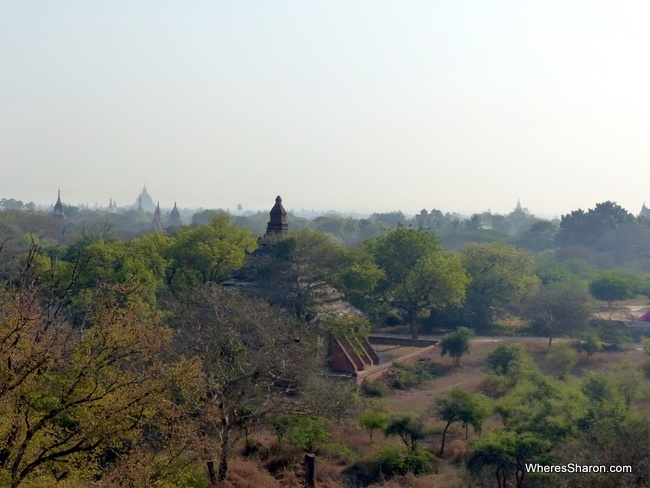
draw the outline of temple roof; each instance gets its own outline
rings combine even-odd
[[[270,212],[270,220],[267,225],[266,235],[279,234],[286,234],[288,231],[288,225],[286,219],[286,211],[282,204],[282,198],[278,195],[275,200],[275,204]]]

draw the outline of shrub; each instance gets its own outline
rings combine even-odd
[[[431,468],[431,464],[434,458],[433,454],[427,451],[421,450],[412,450],[397,446],[386,446],[381,449],[372,463],[377,473],[377,476],[382,475],[387,479],[392,477],[409,473],[418,474],[423,474],[428,472]]]
[[[500,345],[488,354],[487,359],[488,365],[490,370],[498,374],[504,375],[508,373],[508,369],[512,363],[528,355],[524,347],[520,344],[513,343],[515,344],[502,344]]]
[[[554,369],[557,371],[559,378],[563,378],[576,366],[578,359],[577,353],[566,343],[558,343],[553,346],[547,357],[547,359]]]
[[[386,396],[387,392],[387,387],[383,382],[379,381],[372,382],[365,378],[360,385],[360,390],[362,394],[368,397],[382,397]]]
[[[492,398],[497,398],[501,397],[507,393],[508,387],[506,378],[502,375],[488,374],[481,382],[479,386],[479,391],[488,396]]]

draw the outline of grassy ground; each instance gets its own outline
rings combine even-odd
[[[426,424],[434,433],[421,447],[437,454],[443,424],[432,411],[437,397],[456,387],[476,392],[487,373],[487,355],[503,341],[496,338],[479,338],[472,342],[470,353],[462,357],[460,367],[453,367],[451,357],[442,358],[437,348],[419,358],[418,362],[429,365],[434,362],[437,376],[433,381],[405,389],[391,387],[401,368],[396,367],[383,379],[385,395],[380,398],[365,398],[366,406],[373,405],[387,413],[411,414],[426,419]],[[363,486],[349,483],[343,473],[353,461],[373,458],[384,445],[401,445],[399,438],[387,438],[376,432],[372,443],[367,433],[359,428],[355,419],[347,419],[331,428],[332,442],[347,446],[349,458],[336,454],[324,454],[317,458],[317,486],[324,488]],[[302,470],[300,453],[287,456],[286,466],[271,475],[266,471],[274,455],[281,458],[273,434],[261,432],[257,435],[261,447],[258,454],[247,459],[240,459],[233,463],[228,486],[235,488],[253,487],[257,488],[302,486]],[[450,428],[444,457],[434,461],[435,473],[425,476],[417,477],[410,475],[374,483],[371,488],[411,487],[415,488],[434,486],[445,488],[456,488],[472,486],[461,464],[469,451],[469,443],[474,435],[470,428],[469,440],[465,440],[465,430],[455,425]],[[638,347],[629,350],[596,352],[589,360],[583,354],[571,374],[576,377],[582,377],[589,371],[610,372],[614,374],[624,370],[640,371],[650,359]],[[551,367],[546,358],[548,351],[547,341],[542,338],[508,338],[503,340],[521,342],[533,356],[543,371],[550,372]],[[650,381],[644,379],[633,406],[646,415],[650,414]],[[388,361],[408,352],[412,348],[397,348],[381,345],[379,353]],[[485,425],[486,430],[500,424],[498,417],[492,417]]]

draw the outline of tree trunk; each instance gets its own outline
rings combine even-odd
[[[220,448],[221,447],[219,467],[218,474],[218,479],[219,483],[225,480],[227,476],[228,465],[229,459],[229,427],[227,424],[227,420],[224,416],[221,420],[222,425],[220,434],[221,438]]]
[[[409,325],[412,338],[412,339],[417,340],[418,338],[417,315],[417,313],[411,313],[413,314],[409,314]]]
[[[446,437],[446,433],[448,429],[451,424],[451,422],[448,422],[447,425],[446,425],[442,435],[441,447],[440,449],[439,456],[442,456],[444,452],[445,442]]]
[[[313,488],[315,485],[315,454],[305,454],[304,460],[305,462],[305,487],[309,488]]]
[[[214,467],[214,462],[215,461],[211,460],[206,462],[209,476],[210,485],[216,485],[217,480],[216,473]]]

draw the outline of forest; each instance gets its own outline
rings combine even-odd
[[[650,222],[609,201],[550,220],[535,217],[519,205],[507,216],[486,212],[466,217],[433,209],[408,218],[401,212],[377,213],[359,219],[330,214],[308,219],[287,214],[287,234],[264,235],[269,212],[231,214],[222,210],[197,211],[182,226],[153,231],[152,215],[138,209],[112,213],[66,206],[64,219],[2,198],[0,210],[0,486],[250,487],[310,485],[304,465],[305,455],[316,457],[316,487],[425,487],[649,486],[650,482],[650,348],[642,315],[650,306]],[[329,370],[326,346],[333,337],[367,337],[372,334],[435,338],[439,344],[412,364],[394,362],[383,378],[358,384]],[[529,465],[565,467],[562,473],[530,470]],[[331,304],[344,301],[354,313],[339,313]],[[584,472],[589,466],[615,467],[616,472]]]

